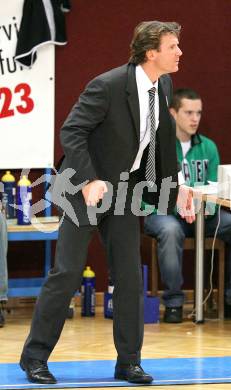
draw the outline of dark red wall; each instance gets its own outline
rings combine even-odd
[[[56,158],[61,155],[61,151],[58,140],[59,128],[70,108],[88,81],[98,74],[127,62],[129,54],[129,47],[134,27],[142,20],[159,20],[178,21],[182,26],[180,45],[183,52],[179,73],[173,75],[174,87],[194,87],[202,96],[204,104],[204,111],[200,131],[216,140],[222,156],[222,162],[226,163],[230,162],[229,141],[229,129],[231,120],[230,107],[230,99],[231,83],[230,72],[231,68],[230,29],[231,2],[225,0],[187,0],[95,0],[72,0],[72,11],[66,16],[68,39],[68,45],[56,49]]]
[[[140,21],[149,20],[178,21],[182,26],[180,46],[183,51],[179,72],[173,75],[174,87],[191,87],[195,89],[201,94],[204,105],[204,110],[201,125],[201,131],[206,135],[213,138],[217,142],[223,163],[230,163],[230,125],[231,121],[230,106],[230,93],[231,89],[230,72],[231,68],[230,41],[230,26],[231,2],[226,0],[187,0],[93,0],[72,0],[72,11],[66,15],[68,45],[61,47],[56,47],[56,126],[55,157],[56,163],[61,156],[62,152],[59,141],[59,129],[70,109],[89,80],[98,74],[127,62],[129,55],[129,46],[134,28]],[[106,285],[106,272],[104,252],[96,236],[90,247],[88,262],[93,265],[97,275],[97,290],[103,290]]]

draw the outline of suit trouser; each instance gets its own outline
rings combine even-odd
[[[98,224],[98,229],[105,245],[110,271],[114,282],[113,305],[113,330],[115,346],[118,354],[118,361],[122,363],[139,363],[143,337],[143,292],[140,253],[140,234],[139,219],[130,212],[125,210],[125,215],[119,216],[111,214],[103,216]],[[86,260],[88,245],[95,227],[91,226],[78,227],[68,220],[64,219],[59,231],[59,237],[57,243],[55,264],[44,285],[35,307],[30,333],[25,343],[23,352],[24,356],[43,360],[47,360],[58,340],[62,331],[70,302],[75,292],[80,286]]]

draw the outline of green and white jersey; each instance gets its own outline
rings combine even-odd
[[[193,187],[199,185],[207,184],[209,180],[210,181],[217,181],[217,170],[220,160],[218,150],[216,144],[210,139],[202,135],[196,134],[191,138],[191,146],[184,158],[181,144],[178,138],[176,144],[178,161],[181,167],[185,180],[185,184]]]
[[[185,184],[189,186],[194,187],[199,185],[208,184],[208,181],[217,181],[217,171],[220,160],[218,150],[216,144],[210,139],[202,135],[196,134],[191,138],[191,145],[184,158],[181,143],[177,138],[176,142],[176,146],[178,161],[182,171],[185,180]],[[215,204],[206,203],[206,210],[209,214],[213,215],[216,210]],[[153,206],[149,205],[142,201],[142,209],[151,212],[156,213],[157,211]],[[175,212],[176,215],[176,209]]]

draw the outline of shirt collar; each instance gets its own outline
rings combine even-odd
[[[137,65],[136,68],[136,76],[137,86],[139,90],[143,92],[147,92],[153,87],[155,87],[158,94],[158,80],[153,83],[152,82],[147,75],[143,69],[141,65]]]
[[[196,145],[201,143],[201,138],[199,134],[200,133],[197,133],[193,135],[192,134],[191,141],[192,146]]]
[[[191,136],[191,145],[192,147],[201,143],[201,141],[202,143],[201,138],[199,133],[197,133]],[[181,143],[181,142],[177,137],[176,139],[179,144]]]

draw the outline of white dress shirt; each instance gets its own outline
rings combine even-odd
[[[151,125],[150,120],[149,99],[149,95],[148,90],[154,87],[156,88],[155,99],[155,119],[156,129],[158,128],[159,122],[159,108],[158,85],[158,79],[154,84],[152,82],[144,71],[140,64],[136,68],[136,80],[138,93],[140,113],[140,142],[139,149],[131,170],[132,171],[139,169],[142,156],[144,150],[150,141],[150,133]]]
[[[149,97],[149,90],[154,87],[156,88],[155,99],[155,120],[156,130],[158,129],[159,123],[159,105],[158,84],[158,80],[153,83],[149,78],[143,69],[141,65],[136,65],[136,80],[138,93],[140,114],[140,142],[139,149],[132,167],[131,172],[139,169],[143,153],[144,150],[150,141],[150,135],[151,125],[150,120]],[[178,175],[179,184],[183,184],[184,180],[183,177],[182,172],[179,172]],[[167,102],[167,96],[166,99]]]

